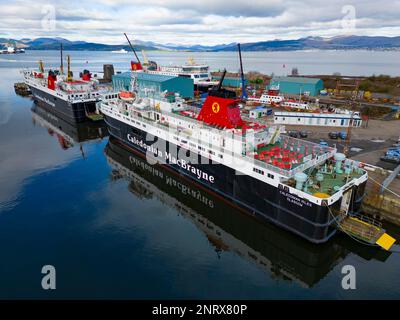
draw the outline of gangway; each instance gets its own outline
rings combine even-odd
[[[382,224],[374,219],[368,217],[364,215],[358,214],[352,214],[350,215],[346,215],[338,224],[340,230],[348,234],[369,244],[374,245],[378,245],[386,250],[389,250],[395,242],[396,240],[392,237],[386,233],[385,229],[382,228]]]

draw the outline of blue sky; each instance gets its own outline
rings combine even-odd
[[[51,37],[58,36],[73,40],[81,40],[114,44],[124,43],[123,32],[127,32],[131,37],[144,41],[152,41],[160,43],[197,44],[209,45],[234,42],[248,42],[277,39],[291,39],[312,36],[372,35],[400,36],[400,1],[389,1],[381,2],[374,0],[353,1],[343,0],[326,1],[312,0],[295,1],[287,0],[253,0],[249,1],[237,0],[222,1],[218,0],[173,0],[169,1],[157,0],[87,0],[83,1],[71,0],[52,1],[46,0],[17,0],[12,2],[0,0],[0,37],[21,38]]]

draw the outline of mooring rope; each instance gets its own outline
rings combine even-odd
[[[380,183],[369,176],[368,179],[372,180],[375,183],[382,187],[386,190],[398,197],[400,198],[400,195],[391,190],[384,186]]]

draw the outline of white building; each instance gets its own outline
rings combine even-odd
[[[297,112],[274,112],[274,124],[297,125],[320,126],[343,127],[348,127],[349,125],[355,127],[360,127],[362,123],[362,120],[358,112],[353,114],[349,113],[348,114],[340,113],[315,113],[303,112],[305,113]]]
[[[249,114],[249,118],[250,118],[254,119],[263,117],[269,115],[267,114],[272,114],[272,110],[265,107],[257,107],[257,108],[250,110]]]

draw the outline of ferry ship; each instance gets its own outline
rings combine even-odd
[[[24,81],[31,91],[35,102],[45,108],[49,111],[71,123],[77,123],[89,120],[102,120],[96,112],[96,104],[101,96],[101,94],[111,90],[111,86],[100,84],[98,80],[93,78],[91,73],[85,69],[81,74],[80,79],[73,79],[70,69],[70,57],[67,55],[68,67],[68,71],[66,75],[63,74],[62,65],[60,70],[50,69],[45,71],[42,61],[39,61],[39,70],[22,70]]]
[[[294,138],[283,134],[284,126],[267,126],[254,122],[243,121],[238,104],[239,100],[234,92],[222,88],[223,76],[218,86],[210,91],[201,109],[188,105],[177,95],[162,92],[156,93],[149,90],[134,90],[134,100],[121,99],[119,93],[105,94],[97,107],[103,115],[110,134],[132,149],[142,152],[150,163],[159,163],[174,170],[183,176],[192,179],[201,186],[212,190],[221,196],[246,209],[254,215],[272,222],[314,243],[324,243],[335,234],[337,222],[359,209],[368,177],[367,172],[359,162],[348,159],[333,148]]]
[[[258,100],[261,103],[265,103],[265,104],[274,106],[278,105],[284,101],[285,100],[284,96],[279,93],[279,86],[275,86],[277,87],[270,87],[268,91],[263,93]]]
[[[159,74],[173,76],[187,77],[192,79],[196,88],[203,87],[210,87],[219,83],[213,80],[212,81],[212,76],[209,70],[209,66],[205,64],[199,64],[195,62],[191,57],[186,64],[182,65],[161,66],[157,66],[155,70],[148,69],[146,72],[155,74]]]

